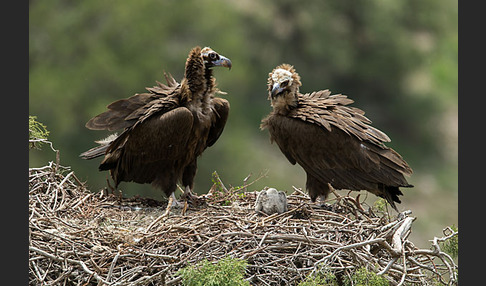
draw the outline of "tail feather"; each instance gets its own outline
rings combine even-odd
[[[401,203],[401,202],[398,196],[400,196],[404,194],[400,191],[399,187],[393,186],[383,186],[384,188],[380,195],[379,196],[387,200],[388,203],[398,212],[399,212],[397,206],[396,208],[395,202],[397,203]],[[412,187],[414,186],[409,184],[407,185],[401,187]]]
[[[80,154],[80,157],[83,159],[88,160],[92,159],[105,155],[106,151],[109,146],[110,145],[101,145],[90,149]]]
[[[80,157],[83,159],[88,160],[99,157],[105,155],[108,148],[113,141],[119,136],[116,133],[111,135],[104,139],[95,142],[101,145],[92,148],[80,154]]]

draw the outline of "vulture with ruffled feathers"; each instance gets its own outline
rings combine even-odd
[[[215,96],[219,91],[212,73],[212,67],[224,67],[231,68],[231,61],[208,47],[203,48],[195,47],[190,52],[186,61],[184,77],[180,84],[170,75],[165,74],[167,85],[157,82],[156,86],[147,89],[148,93],[140,93],[128,98],[116,101],[107,106],[108,110],[94,117],[86,123],[86,127],[93,130],[123,130],[119,135],[115,134],[96,143],[101,144],[79,155],[85,160],[105,156],[99,167],[100,171],[109,170],[116,187],[121,182],[151,183],[154,187],[159,188],[176,204],[174,193],[179,182],[184,186],[184,196],[191,198],[197,166],[197,159],[207,147],[211,146],[217,141],[223,130],[228,117],[230,106],[228,101]]]
[[[300,77],[292,66],[287,64],[278,65],[269,75],[268,82],[269,97],[273,110],[267,117],[262,120],[261,129],[268,129],[272,142],[276,142],[281,151],[292,164],[298,164],[305,170],[307,177],[306,188],[313,203],[320,196],[326,198],[330,192],[330,188],[351,190],[355,191],[366,190],[387,200],[393,208],[397,210],[395,202],[400,203],[399,195],[404,195],[398,187],[414,187],[403,177],[412,175],[412,170],[397,152],[383,144],[390,141],[389,137],[384,133],[368,124],[372,122],[364,116],[364,111],[348,105],[354,102],[346,96],[341,94],[333,94],[328,90],[324,90],[303,94],[298,91],[301,84]]]

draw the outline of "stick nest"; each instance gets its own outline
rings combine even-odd
[[[442,238],[434,238],[430,249],[418,249],[408,239],[414,219],[407,210],[392,220],[386,212],[379,212],[359,201],[359,197],[338,196],[323,208],[311,203],[308,196],[296,187],[288,197],[288,211],[281,214],[268,215],[254,212],[254,204],[258,191],[247,191],[248,184],[242,187],[226,189],[218,176],[203,205],[184,209],[175,209],[167,216],[163,202],[136,197],[129,199],[110,194],[103,190],[97,193],[90,192],[69,168],[50,162],[46,167],[29,169],[29,285],[182,285],[181,278],[176,275],[177,270],[205,259],[215,262],[227,256],[243,259],[248,262],[245,278],[253,285],[296,285],[307,277],[325,270],[334,273],[341,281],[362,267],[384,276],[393,285],[427,285],[433,283],[451,285],[457,282],[457,267],[452,258],[440,249],[440,243],[458,234],[447,227]]]

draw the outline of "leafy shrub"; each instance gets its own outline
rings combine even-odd
[[[378,198],[374,203],[373,205],[373,209],[378,212],[382,213],[386,213],[387,211],[387,202],[386,200],[382,198]]]
[[[31,140],[36,140],[47,139],[49,132],[46,128],[46,126],[41,123],[37,121],[37,117],[35,116],[30,116],[29,114],[29,148],[31,149],[35,148],[36,149],[40,149],[40,144],[41,146],[42,142],[37,141],[33,141]]]
[[[387,286],[390,284],[387,279],[371,271],[368,271],[366,268],[362,267],[356,271],[351,277],[351,279],[350,279],[346,277],[344,285],[367,286]]]
[[[216,264],[206,260],[201,261],[195,265],[189,265],[179,270],[176,274],[181,276],[183,285],[188,286],[222,286],[226,285],[245,286],[250,285],[248,281],[244,280],[244,275],[247,264],[246,261],[239,259],[234,259],[228,256],[217,262]]]
[[[338,283],[335,275],[329,271],[325,270],[327,271],[318,272],[317,275],[310,275],[303,281],[298,284],[298,286],[336,286],[340,285]]]
[[[458,235],[456,235],[452,237],[441,243],[441,249],[445,251],[447,253],[453,257],[451,258],[457,258],[458,256]],[[458,228],[454,225],[453,224],[450,228],[451,231],[457,232],[458,230]]]

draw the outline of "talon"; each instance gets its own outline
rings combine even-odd
[[[320,208],[328,211],[333,211],[333,205],[328,203],[324,203],[323,201],[323,203],[318,205]]]
[[[182,196],[188,204],[195,205],[201,205],[205,200],[205,198],[201,196],[199,196],[193,193],[189,186],[186,186],[185,190],[183,192]]]

